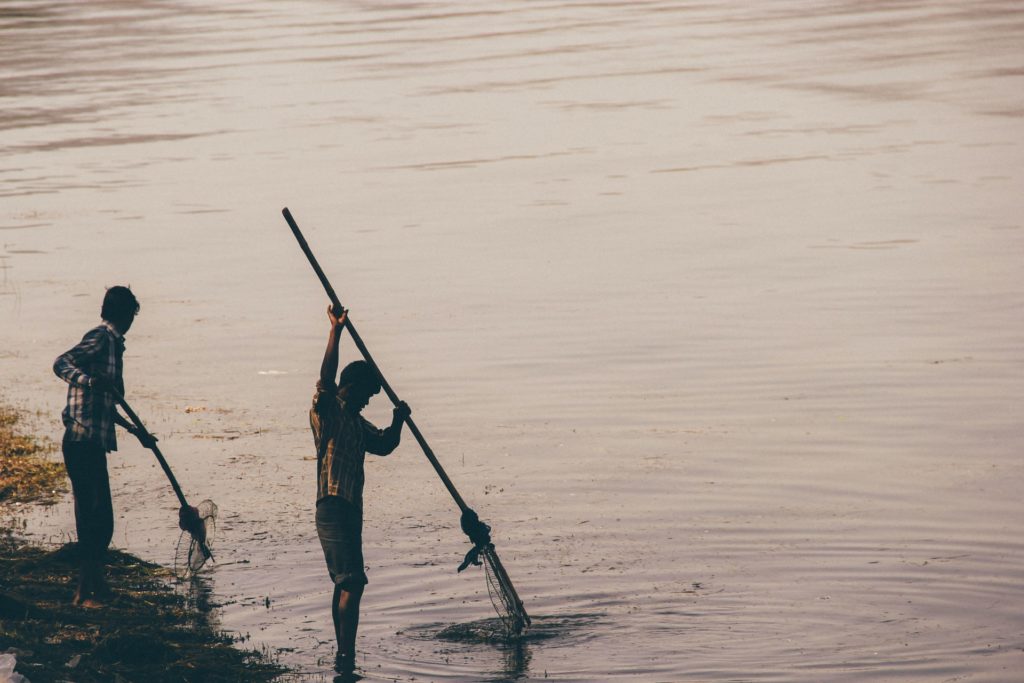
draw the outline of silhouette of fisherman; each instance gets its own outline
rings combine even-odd
[[[337,644],[335,667],[340,674],[353,674],[355,667],[355,646],[361,596],[368,581],[364,568],[362,549],[362,503],[365,452],[383,456],[392,452],[399,444],[402,426],[411,411],[408,405],[401,401],[393,410],[392,424],[382,431],[361,416],[361,411],[381,389],[380,381],[372,367],[362,359],[348,364],[335,382],[339,361],[339,339],[344,329],[348,311],[329,308],[330,332],[310,413],[310,422],[317,453],[317,482],[316,527],[334,589],[331,606]]]
[[[116,411],[113,391],[123,394],[123,368],[124,338],[140,309],[137,299],[128,287],[117,286],[107,289],[101,309],[102,323],[87,332],[78,344],[55,360],[53,370],[58,377],[68,383],[67,404],[62,414],[65,431],[62,442],[63,457],[72,486],[80,566],[79,580],[72,604],[87,607],[98,607],[111,595],[104,576],[105,555],[113,534],[113,514],[106,453],[117,450],[115,423],[137,437],[146,448],[151,447],[156,439],[144,431],[139,431]]]

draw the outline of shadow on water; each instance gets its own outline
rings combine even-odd
[[[436,623],[427,624],[404,631],[400,634],[419,640],[445,643],[450,646],[450,654],[460,654],[479,651],[483,646],[501,653],[502,664],[499,670],[483,675],[480,680],[495,683],[517,681],[528,677],[533,648],[542,643],[562,645],[589,638],[600,619],[600,615],[590,614],[570,614],[566,615],[533,616],[531,628],[518,636],[509,634],[500,619],[494,618],[454,624]]]

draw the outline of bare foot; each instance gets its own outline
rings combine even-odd
[[[104,607],[103,603],[95,598],[87,598],[80,600],[77,604],[77,606],[88,609],[98,609]]]

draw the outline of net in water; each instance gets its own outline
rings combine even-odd
[[[209,558],[209,554],[203,552],[199,537],[204,541],[207,551],[211,548],[216,529],[217,505],[209,500],[203,500],[196,508],[203,530],[199,533],[193,533],[188,530],[182,530],[175,553],[174,572],[179,579],[184,581],[190,578],[203,567]]]

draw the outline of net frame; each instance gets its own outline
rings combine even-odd
[[[175,552],[174,567],[174,574],[182,581],[190,579],[205,565],[208,558],[203,552],[197,539],[188,530],[183,530],[179,537]],[[212,546],[216,530],[216,521],[218,510],[217,505],[210,500],[204,500],[197,507],[198,514],[203,523],[205,534],[205,544],[209,550]]]

